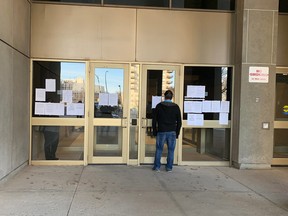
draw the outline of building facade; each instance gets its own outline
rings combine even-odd
[[[180,105],[183,117],[183,128],[177,143],[175,154],[175,165],[201,165],[234,166],[240,168],[268,168],[272,165],[288,165],[287,125],[288,109],[287,99],[288,47],[286,41],[288,30],[287,4],[280,0],[192,1],[135,1],[132,6],[128,1],[58,1],[2,0],[0,4],[0,49],[2,65],[1,70],[1,88],[4,97],[1,103],[0,143],[1,149],[0,179],[4,177],[23,165],[28,164],[58,165],[119,164],[139,165],[152,163],[154,158],[155,142],[151,129],[151,121],[154,106],[160,101],[164,91],[170,88],[175,94],[174,101]],[[53,157],[47,157],[47,151],[54,151]]]

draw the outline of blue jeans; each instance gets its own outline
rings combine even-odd
[[[159,132],[157,133],[156,142],[156,149],[155,156],[154,165],[153,169],[160,169],[161,165],[161,159],[163,148],[165,143],[167,143],[168,151],[167,159],[166,170],[172,170],[173,166],[174,157],[174,153],[176,142],[176,132],[174,131],[170,132]]]

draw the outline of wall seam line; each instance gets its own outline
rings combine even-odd
[[[21,51],[17,49],[8,43],[1,39],[0,38],[0,42],[2,42],[11,48],[15,51],[16,51],[26,57],[30,59],[30,57]]]

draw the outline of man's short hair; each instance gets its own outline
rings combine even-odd
[[[165,99],[167,99],[171,100],[173,96],[173,92],[171,90],[167,90],[164,94]]]

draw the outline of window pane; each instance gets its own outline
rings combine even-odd
[[[169,7],[169,0],[104,0],[104,4],[122,5],[131,6],[138,6],[155,7]]]
[[[84,127],[80,126],[58,126],[33,126],[32,129],[32,160],[83,160],[84,140]]]
[[[286,0],[279,0],[279,12],[286,13],[288,13],[288,1]]]
[[[94,127],[95,138],[94,143],[94,156],[112,156],[110,157],[122,156],[122,127],[112,126],[98,126]]]
[[[232,72],[232,68],[224,67],[201,67],[185,66],[184,71],[184,101],[186,100],[187,92],[187,86],[192,85],[196,85],[205,86],[205,100],[230,101],[230,108],[231,106]],[[204,113],[204,120],[219,120],[219,113]],[[187,113],[183,113],[183,119],[187,120]],[[229,112],[229,120],[230,118],[231,112]]]
[[[140,76],[140,64],[136,64],[131,66],[130,87],[130,101],[129,99],[130,107],[130,116],[131,120],[130,125],[130,134],[129,153],[129,159],[138,159],[138,142],[139,132],[138,128],[139,120],[139,96]]]
[[[275,120],[282,120],[287,121],[288,119],[288,75],[280,74],[276,74],[276,99]]]
[[[183,131],[182,157],[183,161],[225,161],[229,160],[230,144],[230,129],[196,128],[184,128]]]
[[[227,10],[231,11],[235,10],[235,0],[173,0],[172,3],[172,7],[176,8],[180,8],[199,9],[203,9],[222,10]]]
[[[274,152],[273,157],[276,158],[288,158],[288,141],[287,143],[288,137],[288,130],[286,129],[275,129],[274,132]]]
[[[95,79],[94,88],[94,118],[123,118],[123,100],[124,94],[123,96],[124,74],[124,68],[95,68],[94,75]]]
[[[33,108],[32,115],[34,117],[75,117],[84,117],[85,87],[85,63],[57,62],[33,61],[33,88],[32,99],[33,103],[32,108]]]

